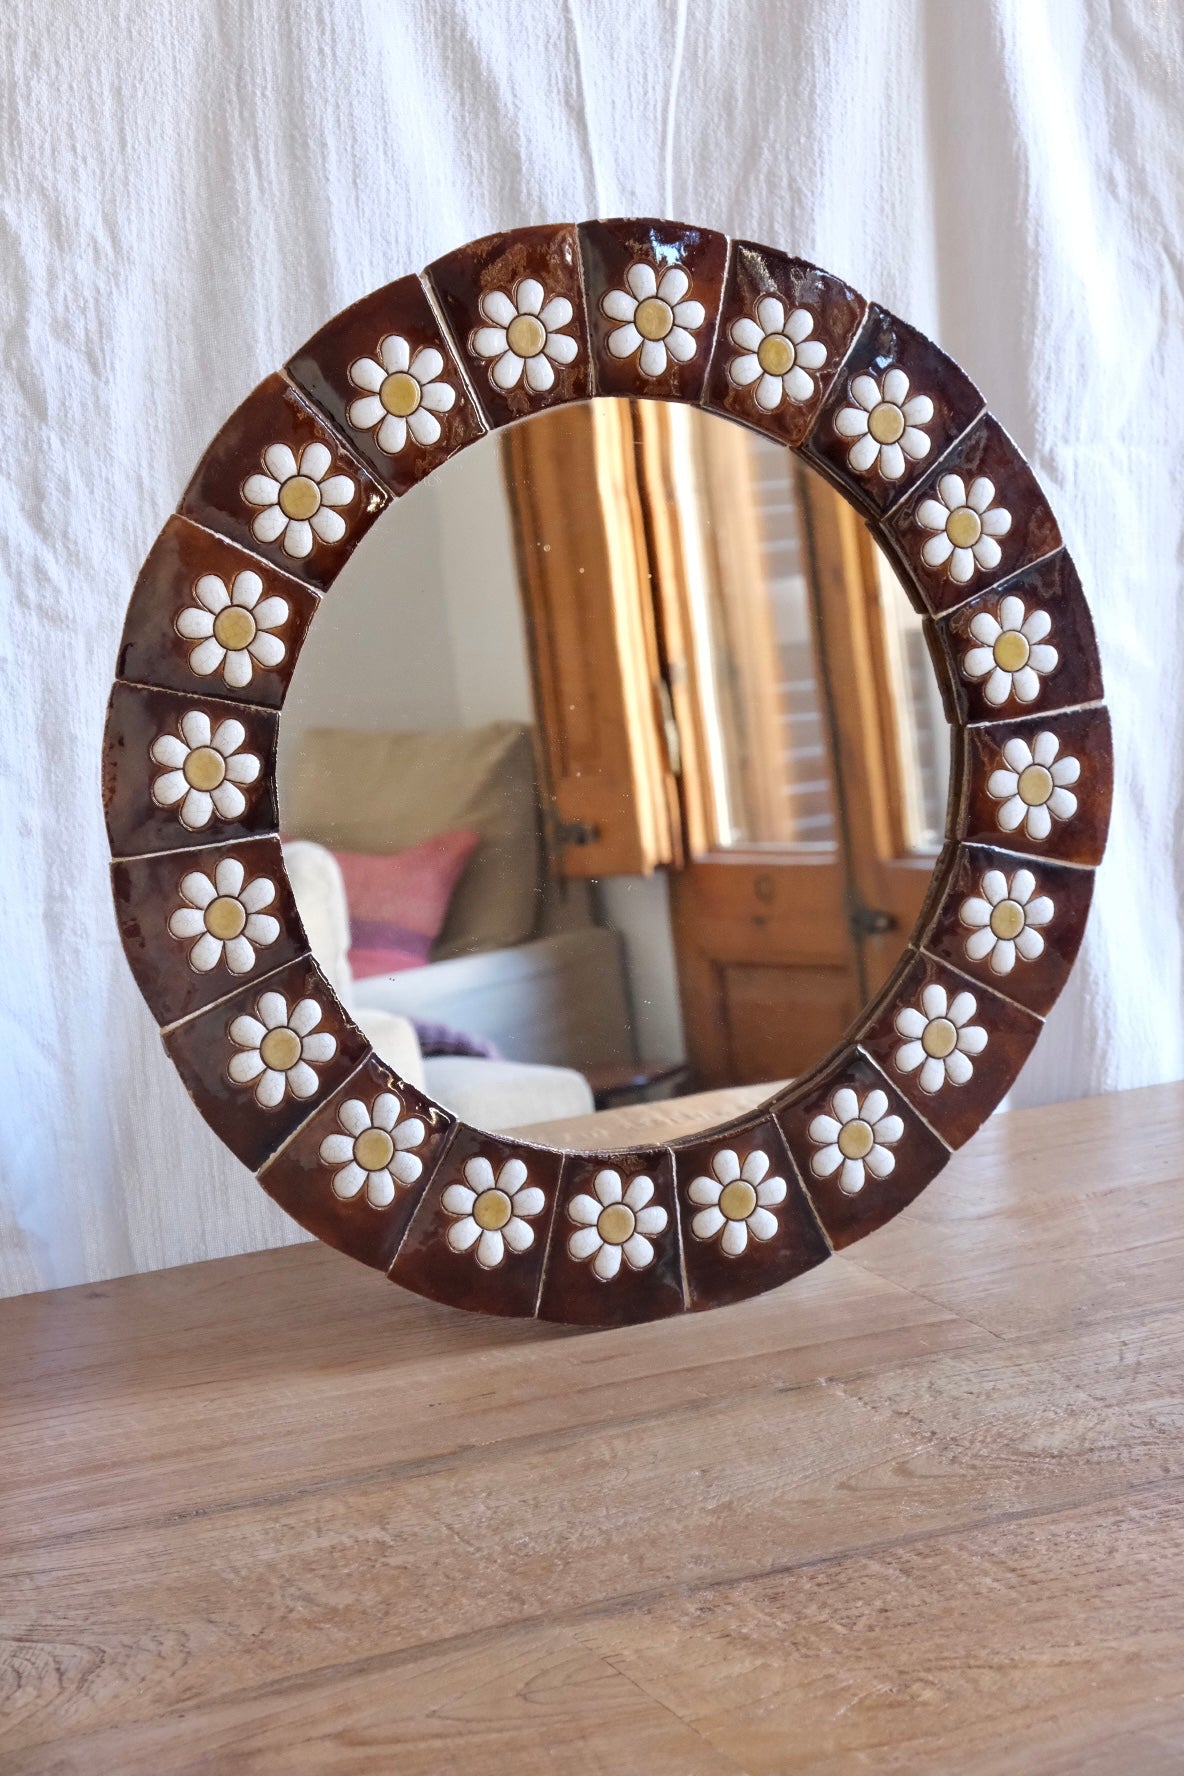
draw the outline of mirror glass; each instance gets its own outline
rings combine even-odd
[[[779,445],[717,416],[668,403],[602,399],[552,410],[488,437],[451,460],[383,514],[326,596],[305,644],[281,718],[280,814],[292,884],[318,961],[378,1051],[399,1072],[474,1126],[592,1150],[684,1134],[734,1116],[819,1060],[891,971],[921,905],[941,838],[949,766],[947,729],[919,618],[856,516],[825,482]]]

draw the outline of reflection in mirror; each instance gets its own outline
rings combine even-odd
[[[949,763],[947,731],[920,620],[856,516],[822,479],[771,441],[689,406],[603,399],[553,410],[480,441],[400,500],[369,534],[324,600],[303,651],[282,717],[279,781],[285,848],[296,897],[318,960],[382,1057],[471,1125],[594,1150],[684,1133],[728,1119],[822,1058],[889,974],[918,912],[941,838]]]

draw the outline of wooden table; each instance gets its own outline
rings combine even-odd
[[[323,1248],[293,1248],[0,1303],[2,1503],[0,1771],[169,1776],[181,1773],[581,1776],[815,1776],[1179,1776],[1184,1750],[1184,1085],[999,1117],[896,1224],[782,1292],[723,1312],[616,1333],[582,1334],[463,1316],[411,1297]]]

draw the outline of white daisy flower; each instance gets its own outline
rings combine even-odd
[[[362,357],[349,366],[349,380],[365,394],[351,403],[347,411],[348,423],[359,431],[375,431],[377,446],[386,454],[395,455],[404,449],[409,434],[418,446],[433,446],[440,438],[441,428],[435,414],[450,412],[457,399],[455,389],[438,379],[444,367],[444,356],[434,347],[420,348],[412,358],[408,341],[395,333],[385,336],[379,344],[377,358]]]
[[[245,974],[255,966],[257,948],[272,945],[280,934],[280,921],[262,910],[275,900],[276,884],[264,876],[246,883],[244,865],[234,856],[219,860],[212,877],[201,871],[192,871],[183,876],[178,889],[186,905],[174,911],[167,922],[170,935],[179,940],[195,940],[188,954],[189,966],[199,973],[209,973],[222,961],[232,974]]]
[[[682,265],[670,265],[659,278],[653,265],[636,261],[625,273],[626,288],[605,292],[600,303],[606,317],[620,324],[608,334],[607,345],[612,356],[624,360],[640,350],[639,367],[642,375],[650,379],[664,373],[671,358],[682,364],[693,358],[698,345],[691,335],[705,323],[705,308],[696,300],[684,300],[692,282]]]
[[[529,390],[543,393],[552,387],[556,376],[551,364],[569,365],[577,357],[578,341],[562,331],[573,319],[573,305],[564,295],[545,300],[544,285],[530,276],[516,283],[512,297],[502,290],[488,292],[480,298],[480,312],[488,325],[475,331],[470,346],[475,354],[492,362],[489,369],[490,381],[503,392],[515,388],[524,375]]]
[[[997,618],[984,610],[974,615],[969,631],[979,645],[967,651],[962,664],[963,675],[972,682],[987,679],[983,695],[994,707],[1003,704],[1013,694],[1021,703],[1033,703],[1040,692],[1040,678],[1056,668],[1059,658],[1057,650],[1044,642],[1053,627],[1048,613],[1037,608],[1027,616],[1022,598],[1010,594],[999,603]]]
[[[633,1271],[647,1268],[654,1260],[655,1252],[649,1236],[663,1233],[669,1220],[665,1207],[651,1204],[655,1186],[645,1174],[633,1177],[625,1188],[619,1171],[607,1168],[599,1171],[593,1181],[593,1194],[578,1193],[567,1206],[568,1217],[579,1226],[568,1240],[568,1253],[574,1261],[592,1260],[592,1271],[602,1281],[612,1280],[620,1271],[622,1256]]]
[[[888,1115],[888,1096],[879,1088],[869,1091],[861,1102],[852,1087],[842,1087],[832,1097],[830,1113],[817,1115],[809,1125],[808,1136],[819,1149],[812,1157],[811,1170],[817,1177],[826,1178],[839,1171],[838,1186],[850,1196],[863,1190],[868,1172],[876,1179],[887,1178],[895,1168],[895,1155],[888,1150],[903,1136],[904,1124],[897,1114]]]
[[[695,1237],[705,1241],[719,1237],[720,1249],[731,1258],[745,1252],[750,1235],[761,1242],[774,1238],[779,1224],[771,1209],[786,1200],[787,1184],[780,1176],[767,1177],[770,1165],[769,1156],[758,1149],[747,1154],[742,1166],[734,1149],[723,1149],[714,1154],[711,1161],[712,1176],[700,1175],[692,1180],[687,1191],[692,1204],[702,1205],[690,1224]]]
[[[972,931],[964,946],[966,956],[977,961],[990,957],[991,971],[1001,975],[1010,974],[1018,957],[1032,962],[1044,952],[1044,938],[1036,927],[1048,924],[1054,912],[1054,902],[1047,896],[1034,896],[1036,882],[1031,870],[1018,869],[1009,882],[1001,870],[991,869],[984,874],[981,885],[982,895],[965,898],[959,909],[959,920]]]
[[[338,1121],[344,1133],[331,1133],[323,1139],[318,1153],[322,1164],[339,1167],[332,1180],[333,1193],[342,1200],[354,1200],[364,1189],[366,1202],[375,1209],[387,1206],[395,1199],[397,1185],[410,1186],[421,1177],[424,1162],[410,1150],[422,1144],[427,1133],[423,1121],[416,1117],[402,1119],[402,1101],[394,1092],[380,1092],[369,1108],[362,1099],[348,1098],[338,1109]]]
[[[251,523],[252,535],[263,544],[281,541],[285,554],[302,560],[310,554],[316,540],[333,545],[345,537],[346,523],[335,508],[351,504],[357,491],[354,479],[344,474],[329,475],[333,457],[324,443],[315,440],[304,447],[298,460],[289,445],[275,442],[264,451],[262,459],[266,474],[251,474],[241,489],[246,503],[261,508]]]
[[[770,293],[756,303],[756,319],[746,316],[734,322],[729,330],[732,342],[741,351],[728,365],[729,377],[742,389],[756,383],[755,402],[765,412],[775,411],[785,399],[799,404],[812,398],[817,388],[810,371],[822,368],[828,354],[825,345],[809,337],[815,322],[807,309],[797,307],[787,317],[785,302]]]
[[[1059,741],[1053,733],[1045,731],[1037,735],[1031,747],[1020,737],[1009,738],[1001,750],[1006,769],[996,769],[988,780],[987,793],[1002,804],[997,813],[997,824],[1002,831],[1012,832],[1022,825],[1028,838],[1040,842],[1050,835],[1053,820],[1068,820],[1077,811],[1077,799],[1068,786],[1077,782],[1081,769],[1079,761],[1071,755],[1058,759]]]
[[[284,642],[271,632],[287,623],[291,611],[288,602],[277,595],[262,599],[263,581],[256,571],[244,570],[235,575],[230,589],[218,575],[211,573],[200,576],[192,587],[196,603],[183,608],[174,624],[179,635],[198,644],[189,652],[189,666],[197,676],[209,676],[221,669],[226,685],[242,689],[251,682],[254,664],[273,669],[282,662],[287,651]]]
[[[257,1017],[241,1013],[229,1026],[230,1039],[241,1051],[230,1059],[227,1070],[231,1082],[242,1087],[255,1081],[254,1099],[263,1108],[277,1108],[288,1092],[298,1099],[310,1098],[318,1089],[319,1079],[311,1063],[326,1064],[337,1053],[337,1040],[331,1033],[316,1030],[325,1012],[311,996],[298,1001],[290,1011],[283,995],[276,991],[263,992],[256,1004]]]
[[[924,543],[921,553],[925,564],[934,569],[945,567],[949,579],[959,585],[971,581],[977,567],[989,571],[998,566],[1002,555],[997,539],[1009,533],[1012,522],[1011,513],[1001,506],[993,506],[995,486],[988,478],[979,476],[967,488],[963,476],[950,472],[939,479],[936,498],[929,496],[920,502],[916,516],[921,526],[936,533]]]
[[[234,718],[222,720],[212,732],[209,715],[192,709],[180,718],[180,737],[167,732],[155,738],[149,753],[155,763],[167,768],[152,782],[152,798],[159,807],[176,807],[182,824],[190,830],[202,830],[216,813],[223,820],[238,820],[247,807],[240,785],[252,785],[261,775],[261,761],[256,754],[239,751],[247,734],[243,724]]]
[[[978,1055],[987,1047],[987,1033],[982,1027],[969,1023],[978,1008],[975,997],[965,990],[956,994],[951,1002],[945,988],[932,982],[923,989],[920,1009],[908,1006],[899,1010],[895,1022],[897,1033],[906,1039],[893,1058],[898,1071],[908,1073],[920,1068],[919,1088],[934,1095],[947,1082],[963,1086],[974,1074],[970,1056]]]
[[[507,1245],[513,1254],[525,1252],[534,1243],[535,1233],[527,1221],[540,1213],[546,1203],[542,1189],[527,1184],[527,1167],[519,1157],[506,1160],[495,1177],[490,1160],[478,1155],[466,1161],[464,1172],[465,1184],[455,1183],[446,1188],[441,1202],[445,1212],[456,1219],[447,1234],[448,1245],[456,1252],[465,1252],[476,1246],[476,1261],[484,1268],[494,1268],[502,1263]]]
[[[897,481],[905,472],[906,458],[919,461],[930,452],[930,440],[922,429],[933,417],[933,403],[926,394],[909,398],[909,378],[899,366],[890,366],[879,382],[867,372],[853,378],[849,391],[851,403],[838,410],[834,424],[841,437],[855,440],[847,454],[848,465],[857,473],[867,473],[876,467],[883,480]]]

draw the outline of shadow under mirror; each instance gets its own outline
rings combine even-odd
[[[470,1124],[591,1151],[655,1139],[655,1113],[635,1106],[661,1100],[665,1139],[729,1120],[823,1058],[893,969],[923,901],[941,839],[949,768],[948,733],[919,618],[856,515],[823,480],[777,444],[697,408],[600,398],[552,410],[479,441],[397,502],[368,535],[325,598],[296,669],[280,727],[279,792],[286,855],[295,896],[318,961],[384,1060]]]

